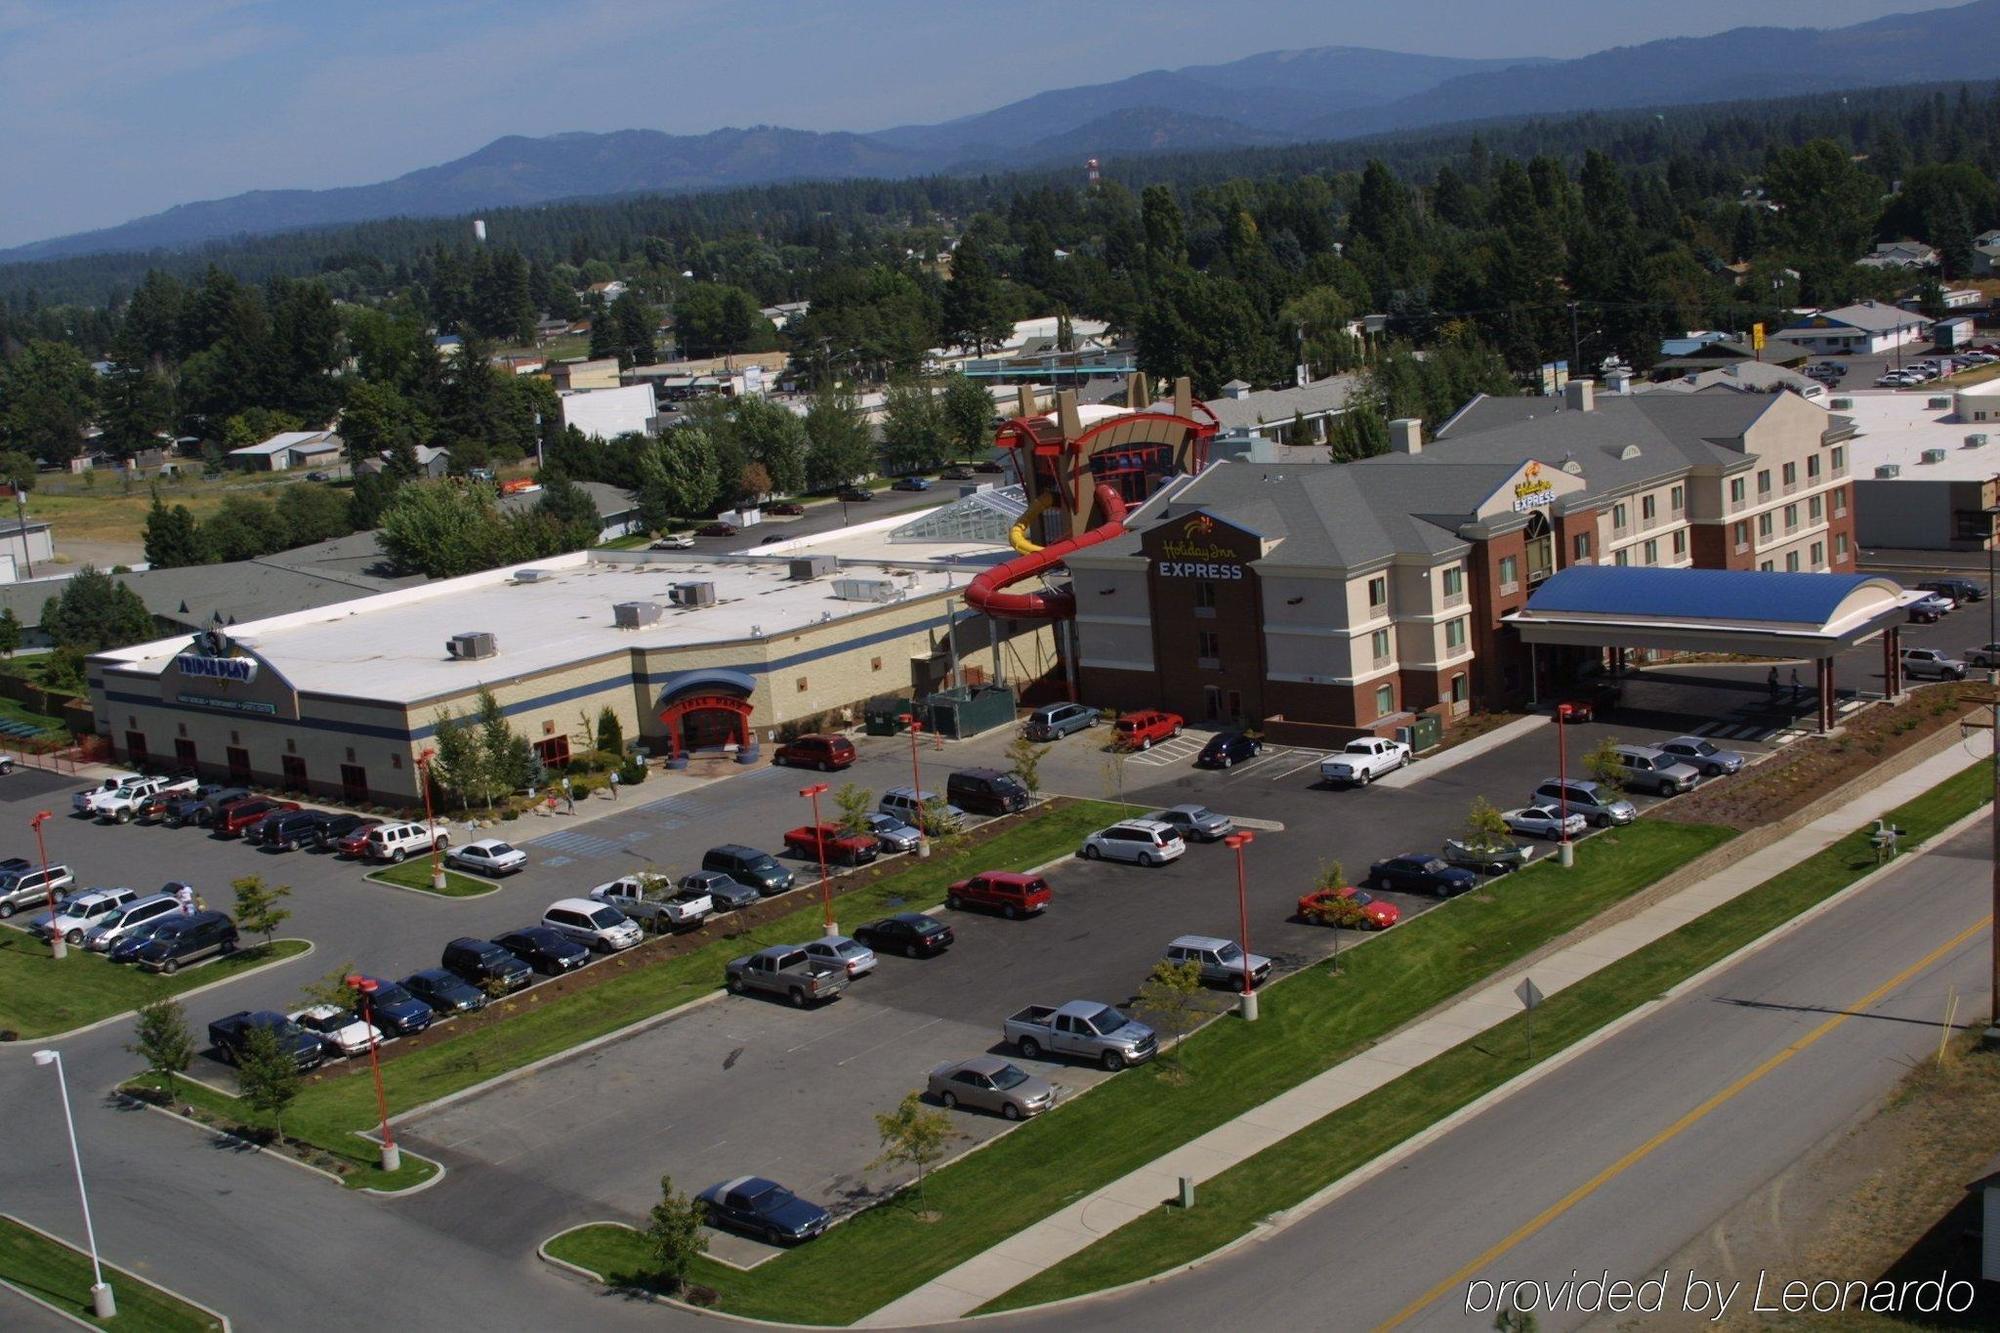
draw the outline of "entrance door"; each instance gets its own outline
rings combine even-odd
[[[368,805],[370,795],[364,766],[344,764],[341,767],[341,780],[344,800],[351,805]]]
[[[1222,719],[1222,692],[1219,686],[1208,685],[1203,687],[1203,698],[1204,718],[1208,721],[1216,721]]]
[[[308,788],[307,769],[303,757],[291,754],[281,756],[281,764],[284,790],[305,792]]]
[[[186,738],[177,738],[174,743],[177,767],[189,774],[197,774],[199,770],[197,748],[195,742]]]
[[[247,750],[240,747],[232,746],[226,748],[226,759],[230,783],[237,785],[249,785],[252,774],[250,759]]]
[[[129,762],[135,768],[143,767],[147,760],[148,754],[146,737],[142,731],[126,731],[125,736]]]
[[[739,742],[740,736],[739,719],[735,713],[720,709],[702,709],[689,712],[682,720],[683,747],[688,750],[716,749]]]

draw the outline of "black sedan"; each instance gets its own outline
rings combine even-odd
[[[1244,762],[1257,756],[1262,751],[1263,742],[1244,732],[1232,730],[1221,732],[1212,737],[1195,759],[1197,767],[1226,769],[1237,763]]]
[[[941,952],[954,942],[955,934],[949,925],[922,913],[900,913],[862,925],[853,932],[853,938],[881,952],[899,953],[909,957],[932,956]]]
[[[841,501],[850,503],[869,502],[874,498],[873,492],[865,488],[854,486],[848,486],[837,491],[836,498]]]
[[[447,970],[439,968],[420,971],[404,979],[401,985],[431,1007],[438,1015],[447,1017],[476,1011],[484,1007],[486,1000],[485,994]]]
[[[1406,854],[1375,863],[1370,869],[1367,885],[1378,889],[1427,894],[1444,898],[1478,887],[1479,877],[1472,871],[1452,866],[1439,857],[1429,854]]]
[[[547,927],[533,926],[495,936],[495,942],[529,964],[537,972],[546,975],[559,975],[583,966],[590,958],[590,949]]]
[[[780,1245],[802,1242],[823,1232],[832,1220],[825,1208],[799,1198],[783,1186],[762,1177],[746,1176],[711,1186],[697,1197],[705,1204],[711,1225],[724,1227]]]

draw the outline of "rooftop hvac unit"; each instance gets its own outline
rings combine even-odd
[[[550,580],[555,576],[554,571],[536,568],[522,568],[514,572],[514,581],[522,583],[536,583]]]
[[[468,632],[453,635],[446,643],[448,654],[455,659],[472,660],[494,657],[497,653],[497,642],[494,634],[487,632]]]
[[[1894,479],[1900,476],[1900,466],[1895,464],[1884,464],[1876,467],[1874,474],[1877,479]]]
[[[1922,450],[1920,457],[1920,462],[1926,464],[1933,464],[1943,462],[1948,452],[1940,447]]]
[[[895,581],[885,578],[859,578],[852,577],[833,580],[834,597],[842,600],[884,602],[895,600],[898,594]]]
[[[625,629],[634,629],[658,623],[664,610],[658,603],[649,601],[631,601],[614,604],[614,616],[617,627]]]
[[[684,607],[713,606],[716,601],[715,584],[711,581],[675,583],[669,587],[669,601],[674,605]]]
[[[1830,400],[1829,407],[1833,410],[1850,410],[1854,407],[1852,397],[1835,397]]]
[[[1952,406],[1952,401],[1949,397],[1941,396],[1932,396],[1927,401],[1927,410],[1950,410]]]
[[[1975,433],[1966,435],[1964,442],[1964,448],[1978,448],[1985,447],[1989,441],[1987,433]]]
[[[809,580],[834,573],[838,567],[838,562],[835,557],[824,555],[816,555],[807,557],[790,559],[789,564],[789,578],[793,580]]]

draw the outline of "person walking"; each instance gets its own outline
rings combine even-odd
[[[1790,678],[1792,700],[1795,705],[1803,698],[1803,685],[1797,668],[1795,666],[1791,671]]]
[[[1780,689],[1779,668],[1774,664],[1770,669],[1767,679],[1767,685],[1770,698],[1774,700],[1778,697]]]

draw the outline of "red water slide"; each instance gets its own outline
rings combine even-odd
[[[967,588],[964,599],[971,608],[994,618],[1029,620],[1058,620],[1073,617],[1076,607],[1073,593],[1044,591],[1017,594],[1001,591],[1010,585],[1035,576],[1062,563],[1068,554],[1102,543],[1123,533],[1127,509],[1114,487],[1100,483],[1094,493],[1106,521],[1079,536],[1055,542],[1036,552],[1004,562],[978,575]]]

